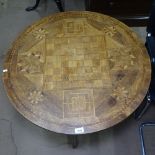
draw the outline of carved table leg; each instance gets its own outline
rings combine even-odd
[[[55,0],[55,4],[56,3],[58,8],[60,12],[63,12],[64,11],[63,4],[64,4],[63,0]]]
[[[78,141],[78,135],[67,135],[68,140],[68,144],[71,144],[72,145],[72,149],[73,147],[74,149],[78,147],[79,142]]]
[[[36,0],[36,2],[34,6],[28,7],[27,6],[26,11],[30,11],[35,10],[38,6],[40,2],[40,0]]]

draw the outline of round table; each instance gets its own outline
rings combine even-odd
[[[4,64],[4,71],[3,80],[8,96],[12,102],[13,106],[26,118],[35,124],[46,129],[56,132],[73,135],[90,133],[102,130],[110,127],[118,123],[128,117],[141,103],[147,92],[149,86],[151,73],[150,61],[147,51],[142,42],[131,29],[119,21],[111,17],[99,13],[80,11],[55,14],[42,19],[26,29],[15,41],[10,49]]]

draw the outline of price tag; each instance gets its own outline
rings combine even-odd
[[[3,69],[3,73],[8,72],[8,69]]]
[[[78,128],[75,128],[75,133],[78,134],[84,133],[84,128],[82,127]]]

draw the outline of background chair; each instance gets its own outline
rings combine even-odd
[[[143,132],[144,128],[150,127],[152,127],[150,126],[155,127],[155,122],[144,122],[146,123],[142,123],[139,128],[140,139],[141,143],[141,154],[143,155],[147,155],[146,149],[146,145],[144,135],[144,130]]]
[[[57,5],[58,8],[60,12],[63,12],[64,10],[64,6],[63,8],[64,4],[62,1],[63,0],[54,0]],[[35,6],[28,7],[27,6],[26,11],[30,11],[35,10],[38,6],[40,2],[40,0],[36,0],[35,4],[33,5]]]
[[[141,117],[143,114],[148,108],[150,104],[155,102],[155,0],[154,0],[152,8],[150,15],[149,22],[147,27],[147,31],[146,44],[145,44],[149,54],[151,62],[152,72],[151,77],[151,81],[149,89],[147,94],[144,100],[144,104],[141,105],[137,110],[135,114],[136,114],[136,118],[141,118]],[[141,144],[142,155],[147,155],[146,149],[143,129],[145,128],[152,127],[150,126],[155,127],[155,122],[143,122],[139,127],[140,138]]]
[[[151,81],[149,89],[147,94],[139,108],[136,110],[135,114],[135,118],[137,119],[141,118],[141,117],[148,108],[151,103],[155,102],[155,0],[153,2],[152,8],[150,14],[149,20],[147,28],[147,33],[146,42],[145,44],[148,51],[148,53],[150,57],[152,72],[151,77]]]

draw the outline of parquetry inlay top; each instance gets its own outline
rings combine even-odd
[[[66,12],[47,17],[37,22],[25,30],[18,38],[13,45],[5,62],[4,69],[9,70],[4,73],[3,79],[8,95],[11,99],[12,103],[19,112],[32,122],[40,126],[53,131],[70,134],[75,134],[76,128],[82,128],[84,133],[93,132],[104,129],[116,124],[130,115],[138,106],[144,98],[148,88],[150,80],[150,61],[143,43],[138,38],[135,33],[119,21],[108,16],[90,12]]]

